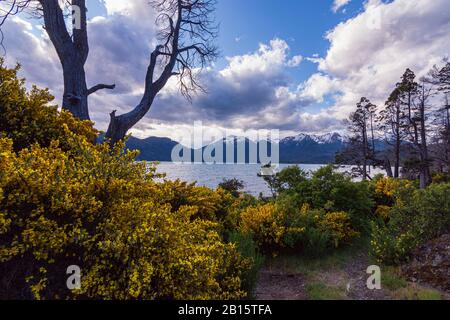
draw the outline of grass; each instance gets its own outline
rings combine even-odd
[[[357,253],[363,251],[367,252],[369,243],[368,239],[362,238],[358,242],[351,246],[337,249],[329,252],[320,257],[313,257],[302,255],[282,255],[267,261],[267,265],[270,267],[285,270],[292,273],[301,273],[308,277],[308,274],[324,271],[329,271],[335,269],[341,269],[347,265],[351,259],[353,259]]]
[[[359,243],[348,247],[331,251],[320,257],[313,257],[302,255],[283,255],[267,260],[267,267],[282,270],[287,273],[298,274],[302,274],[305,278],[307,284],[305,288],[309,299],[316,300],[343,300],[348,299],[346,288],[348,281],[347,275],[343,270],[348,263],[360,252],[366,250],[368,241],[361,239]]]
[[[341,287],[330,286],[325,284],[321,282],[315,282],[308,284],[306,288],[309,298],[313,300],[345,300],[347,297],[345,293],[345,288]]]
[[[395,300],[443,300],[449,298],[444,296],[445,295],[438,291],[433,289],[425,288],[415,284],[411,284],[406,287],[392,292],[392,298]]]
[[[381,277],[381,281],[382,287],[391,291],[399,290],[408,286],[408,284],[406,280],[400,276],[398,272],[395,268],[391,267],[384,267],[382,270]]]
[[[384,266],[382,269],[382,285],[383,289],[387,290],[391,297],[395,300],[441,300],[446,299],[444,294],[436,290],[424,287],[418,284],[407,282],[400,274],[398,268]]]
[[[364,254],[368,252],[369,242],[367,239],[361,239],[358,243],[352,246],[332,251],[321,257],[310,257],[303,255],[283,255],[273,258],[267,258],[266,263],[267,267],[293,274],[302,274],[305,278],[306,284],[305,288],[309,299],[316,300],[344,300],[349,298],[347,294],[346,285],[349,281],[348,275],[345,270],[347,265],[360,254]],[[397,267],[381,266],[381,281],[382,287],[387,297],[396,300],[442,300],[449,299],[449,296],[439,291],[422,286],[418,284],[409,282],[402,277]],[[377,264],[370,261],[367,263]]]

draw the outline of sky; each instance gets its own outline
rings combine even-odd
[[[180,141],[180,134],[192,129],[195,121],[202,121],[204,127],[226,129],[235,135],[243,135],[250,130],[273,129],[281,130],[282,136],[304,133],[320,134],[345,131],[344,121],[363,95],[381,107],[406,68],[411,68],[418,76],[425,75],[431,67],[450,54],[450,12],[447,0],[316,0],[218,0],[215,16],[221,28],[216,41],[222,55],[202,72],[199,78],[207,91],[194,96],[191,103],[179,94],[177,82],[174,77],[158,96],[149,113],[132,131],[133,135],[143,138],[151,136],[166,136]],[[100,83],[116,83],[116,90],[98,92],[90,97],[90,114],[98,129],[106,130],[111,110],[117,110],[118,114],[128,112],[140,101],[150,54],[157,44],[154,12],[146,0],[88,0],[90,53],[86,67],[88,86]],[[49,88],[56,98],[55,103],[60,103],[62,90],[62,74],[56,54],[42,26],[42,22],[23,14],[8,20],[3,28],[7,64],[12,65],[19,61],[23,67],[21,73],[30,83]]]

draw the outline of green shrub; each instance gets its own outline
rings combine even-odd
[[[279,194],[279,198],[283,198],[283,196],[290,196],[290,201],[298,208],[304,204],[308,204],[314,209],[323,209],[329,212],[338,212],[342,211],[350,214],[352,226],[359,231],[368,231],[369,227],[369,220],[371,219],[374,205],[370,183],[366,182],[353,182],[351,178],[341,173],[335,172],[333,166],[326,166],[313,173],[309,176],[297,167],[291,167],[283,170],[276,176]]]
[[[388,221],[382,219],[372,222],[372,228],[371,251],[372,255],[382,262],[389,264],[398,264],[408,260],[412,250],[427,241],[449,231],[450,225],[450,184],[433,184],[424,190],[416,190],[408,192],[400,192],[396,197],[395,205],[390,209],[390,217]]]
[[[258,278],[259,272],[264,262],[264,256],[260,253],[258,248],[253,239],[251,234],[245,235],[237,231],[235,231],[230,234],[229,238],[229,242],[235,244],[239,253],[245,258],[252,262],[252,267],[248,269],[248,271],[243,274],[242,280],[243,288],[248,294],[248,298],[252,298],[254,296],[254,292]]]
[[[235,178],[231,179],[225,179],[220,183],[219,183],[218,187],[223,189],[227,191],[233,195],[235,197],[239,197],[241,193],[241,192],[244,188],[244,182]]]

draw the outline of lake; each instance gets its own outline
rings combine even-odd
[[[236,178],[245,182],[245,191],[257,197],[261,192],[265,196],[271,196],[270,191],[262,178],[257,176],[261,169],[261,165],[257,164],[215,164],[211,165],[205,164],[179,164],[167,162],[162,162],[157,167],[157,173],[166,173],[168,178],[172,180],[178,179],[189,182],[197,182],[198,185],[215,189],[219,183],[226,179]],[[299,164],[298,166],[305,171],[314,171],[326,165]],[[350,166],[343,168],[338,170],[344,172],[351,170]],[[281,164],[280,169],[294,165],[292,164]],[[375,171],[383,172],[380,169]]]

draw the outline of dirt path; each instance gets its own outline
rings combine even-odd
[[[382,300],[389,299],[389,295],[383,290],[371,290],[367,288],[367,280],[369,276],[366,272],[368,268],[371,264],[367,255],[362,253],[358,253],[345,267],[345,271],[347,275],[347,295],[350,299],[355,300]]]
[[[260,271],[259,280],[256,289],[255,295],[257,300],[307,300],[307,296],[305,288],[305,280],[303,275],[299,274],[288,274],[278,270],[270,270],[269,268],[265,268]]]
[[[380,300],[389,298],[388,294],[383,290],[369,290],[366,285],[367,277],[366,271],[369,264],[369,260],[366,254],[360,252],[346,258],[338,263],[333,261],[326,261],[322,266],[320,261],[312,264],[303,265],[299,260],[289,261],[286,267],[286,262],[277,265],[276,259],[261,269],[259,280],[256,287],[255,297],[259,300],[297,300],[320,299],[341,299],[364,300]]]

